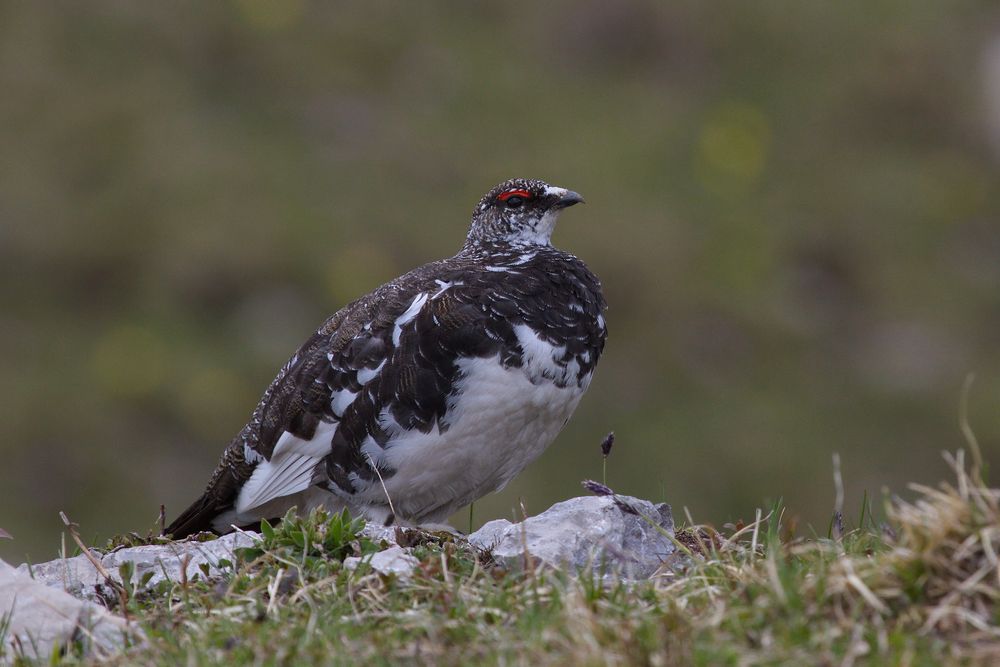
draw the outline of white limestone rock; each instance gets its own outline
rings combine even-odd
[[[206,566],[210,577],[221,573],[220,561],[226,560],[235,564],[234,550],[252,546],[260,539],[258,534],[250,532],[236,532],[208,541],[182,541],[161,545],[151,545],[123,548],[104,554],[95,550],[91,551],[115,581],[121,582],[120,567],[125,562],[133,563],[132,583],[138,590],[151,588],[165,580],[182,581],[182,570],[188,580],[205,577],[203,570]],[[23,564],[16,569],[41,583],[64,591],[81,599],[95,601],[107,599],[114,595],[100,573],[84,554],[72,558],[55,560],[31,566]],[[148,572],[148,581],[142,583]]]
[[[384,575],[393,574],[400,578],[407,578],[411,576],[414,570],[419,564],[419,560],[410,554],[408,549],[398,546],[394,546],[366,557],[349,557],[345,559],[344,564],[345,568],[352,570],[356,569],[361,563],[367,560],[372,569]]]
[[[67,593],[44,584],[0,560],[0,618],[7,618],[8,627],[0,645],[0,664],[7,664],[19,655],[31,659],[46,660],[57,650],[72,643],[79,643],[86,655],[101,658],[110,656],[145,639],[141,630],[121,617],[115,616],[99,605],[78,599]]]
[[[670,506],[621,495],[615,497],[603,496],[577,497],[554,505],[544,512],[518,523],[501,520],[490,521],[467,538],[473,546],[491,552],[494,558],[515,569],[524,568],[525,553],[555,567],[591,571],[596,574],[615,575],[631,579],[649,578],[676,549],[668,536],[673,536],[673,521]]]
[[[164,545],[152,545],[124,548],[109,553],[102,558],[102,565],[117,578],[121,564],[129,562],[134,563],[133,582],[138,587],[148,572],[152,574],[145,587],[153,587],[165,580],[180,581],[206,577],[205,568],[209,577],[221,574],[220,561],[236,562],[235,549],[253,547],[259,540],[259,534],[247,532],[234,532],[209,541],[201,542],[188,542],[182,541]]]
[[[94,600],[100,599],[96,592],[98,586],[103,585],[103,579],[94,566],[86,556],[82,554],[71,558],[58,559],[34,565],[22,564],[16,568],[19,573],[29,577],[42,584],[63,591],[81,599]],[[99,561],[102,557],[102,553],[92,549],[92,553]]]
[[[390,545],[398,545],[396,533],[397,529],[395,526],[383,526],[375,523],[367,522],[361,532],[361,536],[366,537],[370,539],[377,544],[379,544],[384,541]]]

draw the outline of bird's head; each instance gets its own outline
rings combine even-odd
[[[466,245],[477,245],[493,243],[516,245],[548,245],[557,219],[563,209],[584,201],[578,193],[537,180],[517,178],[505,181],[492,189],[484,196],[474,211]]]

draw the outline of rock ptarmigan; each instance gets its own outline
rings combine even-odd
[[[204,493],[164,531],[177,539],[202,530],[221,532],[281,516],[294,505],[301,511],[320,505],[336,511],[345,508],[387,526],[394,521],[414,525],[442,522],[462,506],[501,488],[543,452],[567,422],[589,384],[606,340],[605,303],[597,277],[578,258],[551,246],[550,237],[561,210],[583,201],[580,194],[536,180],[512,179],[487,192],[476,208],[465,244],[455,256],[417,268],[341,309],[324,323],[287,362],[266,391],[247,424],[226,449]]]

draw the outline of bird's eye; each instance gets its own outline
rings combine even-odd
[[[498,199],[508,207],[512,209],[520,207],[524,202],[532,198],[532,194],[526,190],[516,189],[518,190],[509,190],[499,195]]]

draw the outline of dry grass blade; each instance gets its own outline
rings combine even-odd
[[[70,521],[64,512],[60,511],[59,514],[71,537],[81,551],[101,576],[105,582],[117,595],[121,604],[123,614],[128,620],[128,595],[124,586],[111,575],[103,565],[100,560],[96,558],[90,550],[84,543],[79,534],[78,525]]]
[[[874,609],[880,614],[884,614],[888,612],[888,608],[864,583],[853,570],[852,564],[850,559],[845,558],[841,560],[846,573],[845,575],[847,584],[861,595],[864,600]]]

